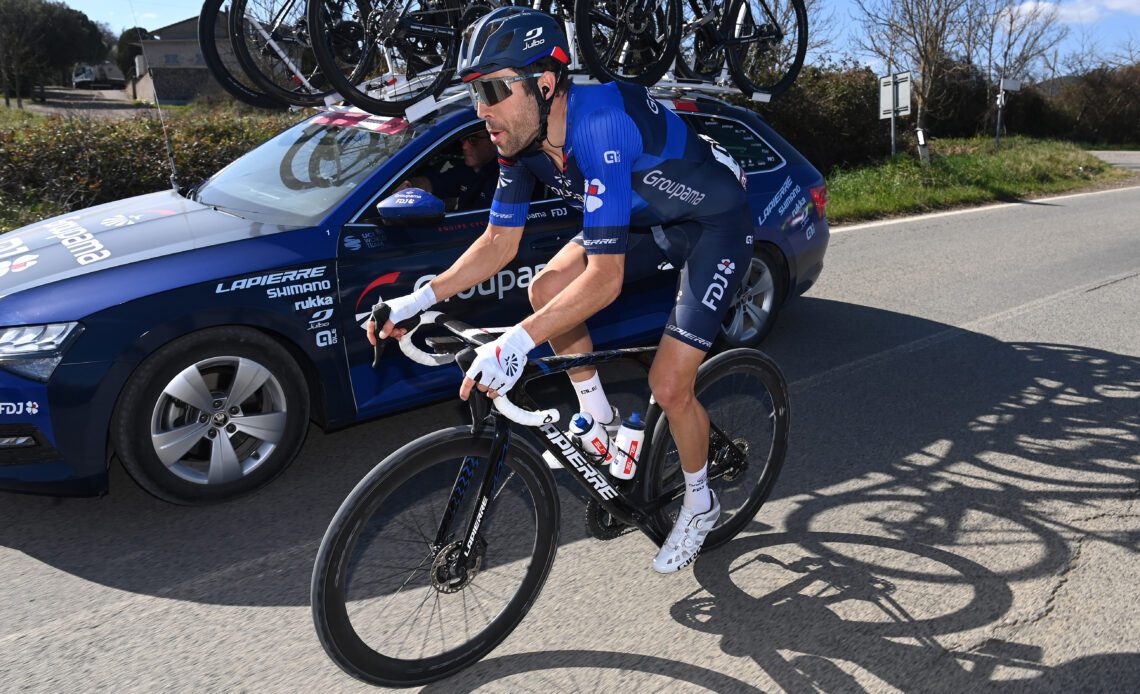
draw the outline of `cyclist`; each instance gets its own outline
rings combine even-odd
[[[691,564],[720,514],[720,504],[707,485],[709,417],[694,395],[696,371],[711,346],[752,253],[752,230],[740,168],[721,148],[693,132],[679,117],[653,99],[645,87],[616,82],[600,85],[571,85],[567,72],[568,46],[558,22],[547,13],[508,6],[485,16],[465,36],[463,79],[499,153],[500,175],[487,229],[451,267],[415,293],[389,301],[392,319],[381,328],[379,338],[404,336],[392,324],[414,316],[436,303],[493,276],[515,256],[523,231],[535,176],[583,211],[583,231],[556,254],[528,289],[535,313],[479,349],[459,392],[467,400],[473,386],[494,396],[506,393],[516,382],[531,348],[548,340],[556,353],[586,353],[594,347],[583,322],[615,300],[622,289],[628,227],[672,227],[670,238],[680,238],[684,260],[675,307],[667,323],[649,378],[650,390],[668,418],[687,482],[683,505],[673,529],[652,563],[656,571],[669,574]],[[582,406],[600,421],[618,426],[617,412],[609,404],[593,367],[570,373]]]

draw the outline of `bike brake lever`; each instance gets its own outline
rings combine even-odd
[[[380,339],[379,333],[388,321],[391,313],[391,308],[382,301],[373,306],[371,320],[375,322],[376,328],[376,343],[374,346],[374,358],[372,364],[374,369],[379,368],[380,358],[384,351],[386,340]],[[404,320],[394,326],[394,329],[400,329],[411,330],[418,327],[420,321],[418,316]]]
[[[472,388],[468,401],[472,418],[471,430],[473,435],[477,435],[481,430],[490,412],[491,398],[477,388]],[[456,355],[456,363],[465,375],[470,368],[476,357],[475,349],[471,346]]]
[[[385,341],[379,337],[379,333],[387,322],[391,312],[391,308],[381,301],[372,307],[372,320],[375,324],[376,336],[376,342],[374,346],[374,358],[372,364],[374,369],[378,368],[381,356],[385,347]]]

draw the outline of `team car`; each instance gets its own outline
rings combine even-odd
[[[466,165],[460,143],[485,129],[472,109],[452,104],[414,122],[351,110],[324,110],[262,144],[190,190],[157,192],[75,212],[0,235],[0,490],[65,495],[106,494],[109,466],[118,460],[143,488],[162,499],[186,505],[224,500],[259,488],[281,473],[298,454],[310,421],[328,430],[456,395],[459,372],[420,366],[389,349],[376,369],[364,327],[373,303],[414,291],[450,265],[486,227],[489,212],[483,197],[441,199],[407,183]],[[721,347],[754,346],[769,332],[782,304],[808,290],[820,275],[829,238],[824,181],[820,173],[758,115],[709,96],[656,89],[646,93],[726,149],[746,172],[755,250],[742,282],[718,338]],[[477,326],[507,326],[529,313],[527,288],[552,255],[580,231],[581,214],[540,183],[534,192],[519,253],[511,264],[484,282],[450,299],[440,309]],[[669,258],[669,229],[632,229],[621,298],[588,322],[599,349],[657,342],[673,304],[681,258]]]

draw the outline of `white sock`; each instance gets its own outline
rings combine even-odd
[[[570,379],[577,395],[581,410],[589,413],[595,420],[604,425],[609,424],[613,414],[612,410],[604,391],[599,377],[596,371],[591,378],[581,381]]]
[[[707,464],[699,471],[693,474],[683,470],[686,485],[683,502],[683,506],[698,513],[703,513],[711,509],[712,505],[711,493],[707,481]]]

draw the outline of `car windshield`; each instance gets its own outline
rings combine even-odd
[[[352,113],[324,113],[290,128],[230,164],[202,184],[191,196],[196,201],[235,215],[287,226],[308,226],[316,224],[389,158],[410,141],[416,133],[404,119],[384,118]]]

